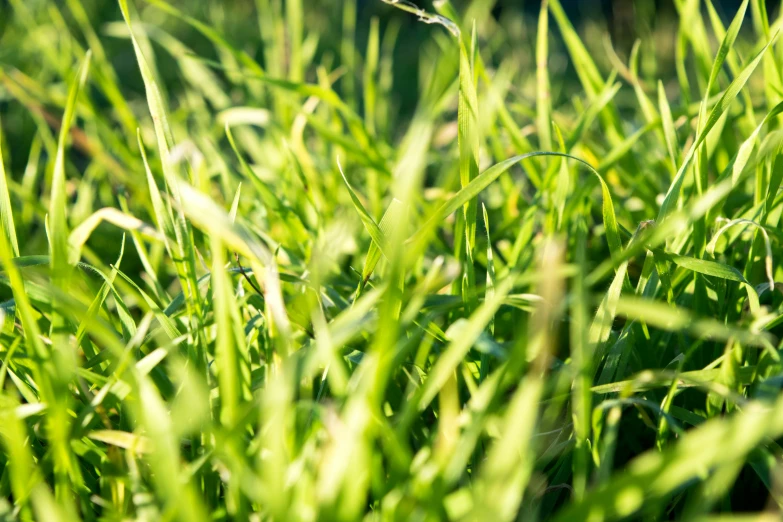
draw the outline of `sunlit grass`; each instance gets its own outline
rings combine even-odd
[[[0,360],[0,520],[508,520],[721,519],[743,511],[754,520],[780,517],[783,439],[781,254],[783,63],[778,33],[783,18],[768,13],[763,0],[744,1],[727,19],[709,0],[675,0],[679,21],[671,56],[659,56],[653,31],[624,54],[615,50],[602,25],[574,26],[558,0],[545,1],[531,19],[488,0],[434,3],[277,0],[228,3],[119,0],[118,4],[10,0],[0,35]],[[416,75],[401,68],[411,35],[419,40]],[[405,91],[416,91],[415,109],[403,104]]]

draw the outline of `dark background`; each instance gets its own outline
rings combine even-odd
[[[673,77],[673,45],[679,23],[673,0],[560,0],[566,13],[584,39],[586,29],[592,28],[592,38],[585,38],[589,50],[605,74],[610,69],[601,40],[607,34],[619,58],[625,62],[636,38],[655,43],[656,49],[643,49],[642,54],[655,51],[654,70],[642,69],[641,74],[653,79]],[[358,0],[356,30],[357,49],[365,50],[370,18],[380,18],[381,32],[390,23],[399,24],[400,30],[394,53],[394,95],[399,117],[406,118],[412,113],[421,95],[418,77],[422,51],[441,28],[417,22],[416,18],[378,0]],[[212,25],[234,45],[247,51],[263,64],[255,0],[167,0],[192,16]],[[101,29],[107,23],[123,20],[116,0],[81,0],[111,59],[129,99],[135,97],[143,98],[143,87],[133,53],[127,41],[106,36]],[[535,27],[540,1],[497,0],[492,13],[501,29],[518,28],[515,40],[500,34],[502,45],[513,46],[520,57],[522,71],[531,66],[535,47]],[[305,33],[314,32],[320,36],[316,62],[338,65],[342,33],[342,0],[305,0]],[[130,0],[144,21],[160,25],[199,55],[212,59],[217,58],[213,46],[193,29],[152,7],[143,0]],[[35,54],[41,50],[31,43],[29,55],[18,55],[19,44],[3,45],[7,38],[19,38],[19,31],[6,30],[13,24],[19,25],[9,0],[0,0],[0,67],[16,67],[35,78]],[[553,88],[573,73],[555,24],[550,21]],[[80,34],[77,25],[70,20],[65,0],[21,0],[36,17],[45,17],[50,5],[56,4],[76,35]],[[179,70],[162,51],[159,56],[163,80],[168,84],[177,85]],[[725,23],[730,22],[741,0],[712,0]],[[767,0],[770,21],[777,16],[779,1]],[[433,12],[432,0],[416,0],[416,5]],[[470,0],[452,0],[453,5],[461,12]],[[9,102],[0,92],[0,112],[4,112]],[[355,71],[357,83],[361,81],[361,70]],[[485,39],[494,36],[485,32],[480,35]],[[315,81],[312,69],[307,80]],[[749,30],[750,24],[746,23],[744,30]]]

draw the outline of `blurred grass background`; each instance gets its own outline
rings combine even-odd
[[[567,15],[579,29],[594,60],[605,71],[614,66],[607,50],[608,38],[618,57],[625,62],[636,40],[642,41],[640,76],[649,82],[674,78],[674,49],[678,19],[673,2],[669,0],[565,0],[561,3]],[[365,49],[372,17],[379,17],[382,35],[390,28],[397,34],[393,47],[392,100],[396,117],[406,122],[412,115],[420,96],[422,51],[431,40],[431,30],[413,18],[377,0],[357,0],[355,26],[356,49]],[[218,32],[229,36],[230,43],[248,52],[263,65],[264,61],[262,43],[259,32],[259,15],[253,0],[219,2],[193,0],[185,2],[171,2],[196,19],[210,21]],[[522,70],[534,71],[535,25],[541,2],[518,0],[498,0],[483,16],[497,21],[504,29],[502,41],[494,41],[494,51],[502,58],[512,54]],[[1,0],[0,5],[0,38],[5,43],[0,50],[0,61],[34,76],[44,48],[60,45],[54,26],[39,26],[38,30],[29,32],[25,24],[15,23],[13,3],[21,0]],[[122,39],[105,37],[106,24],[119,20],[120,11],[115,2],[107,0],[85,0],[82,4],[91,24],[99,31],[108,56],[129,97],[142,98],[143,86],[131,51]],[[303,11],[305,33],[317,39],[314,61],[336,67],[341,66],[341,42],[345,31],[342,5],[335,0],[310,0]],[[141,12],[145,21],[166,31],[189,48],[194,55],[217,59],[214,46],[189,25],[149,6],[144,6]],[[564,80],[555,82],[554,105],[579,91],[574,69],[559,36],[552,38],[550,64],[551,76]],[[15,167],[23,166],[27,159],[20,154],[13,154],[13,149],[31,141],[36,126],[23,109],[10,107],[7,100],[0,100],[9,123],[8,140],[16,140],[9,154]],[[162,51],[157,58],[163,83],[176,95],[183,87],[173,56]],[[722,0],[712,2],[727,24],[740,4],[740,0]],[[31,13],[47,12],[49,0],[26,0],[20,4]],[[518,87],[522,100],[532,108],[535,100],[534,82]],[[78,25],[64,9],[61,22],[78,35]],[[359,83],[359,68],[355,62],[349,75]],[[778,2],[767,2],[767,10],[774,15]],[[342,94],[345,82],[339,82],[334,89]],[[460,10],[468,3],[458,1],[453,4]],[[314,80],[314,72],[309,70],[310,80]],[[552,34],[557,35],[557,27],[552,27]]]
[[[617,53],[625,62],[636,38],[641,39],[647,47],[642,54],[641,73],[647,79],[674,77],[673,47],[676,36],[677,17],[673,2],[666,0],[566,0],[561,3],[567,15],[580,30],[593,57],[604,70],[612,68],[604,40],[609,36]],[[405,120],[411,117],[419,98],[421,52],[431,40],[431,29],[379,0],[358,0],[355,27],[357,49],[365,50],[372,17],[379,17],[382,35],[389,26],[400,33],[394,44],[393,99],[399,119]],[[192,1],[171,2],[196,19],[208,21],[236,47],[247,51],[263,65],[264,61],[258,21],[259,15],[253,0],[237,0],[228,2]],[[497,54],[503,57],[512,53],[521,69],[534,70],[535,27],[540,1],[499,0],[493,4],[488,14],[502,25],[509,37],[495,43]],[[35,76],[43,46],[58,46],[56,28],[41,26],[37,32],[26,32],[24,24],[14,23],[12,0],[1,0],[0,5],[0,37],[5,44],[0,49],[0,61]],[[305,33],[318,38],[314,62],[340,66],[343,23],[342,4],[336,0],[312,0],[307,2],[304,12]],[[143,20],[166,31],[189,48],[195,55],[217,59],[213,45],[190,26],[152,7],[141,4]],[[143,86],[132,51],[123,39],[107,38],[102,35],[102,42],[127,95],[143,99]],[[86,0],[82,3],[89,20],[99,32],[108,24],[121,18],[116,2],[105,0]],[[22,109],[13,110],[6,104],[3,109],[9,112],[9,137],[29,144],[36,126]],[[576,74],[570,65],[561,39],[554,36],[551,49],[551,74],[555,77],[574,79]],[[173,57],[162,51],[157,58],[163,82],[175,96],[181,82]],[[739,0],[714,1],[717,9],[728,19],[737,9]],[[27,0],[22,3],[31,14],[47,11],[48,0]],[[521,92],[530,106],[535,104],[534,81]],[[78,34],[77,24],[64,9],[62,22]],[[15,166],[23,165],[27,158],[12,155]],[[358,83],[360,67],[355,67],[352,73]],[[461,11],[467,3],[458,1],[453,4]],[[339,82],[334,89],[342,93],[343,87]],[[769,10],[773,11],[775,2],[768,2]],[[556,82],[557,89],[569,82]],[[572,83],[573,92],[578,92],[579,86]],[[314,80],[314,71],[309,71],[310,81]],[[569,93],[559,93],[564,99]]]

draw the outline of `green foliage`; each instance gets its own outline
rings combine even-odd
[[[780,17],[770,20],[764,0],[743,1],[729,18],[711,0],[674,0],[677,19],[664,15],[635,42],[609,42],[601,22],[576,23],[557,0],[525,13],[490,0],[433,2],[435,11],[404,0],[205,2],[118,0],[117,5],[86,1],[10,0],[0,14],[0,520],[308,520],[664,520],[780,519],[783,425],[783,282],[780,265],[783,164]],[[638,0],[639,18],[657,3]]]

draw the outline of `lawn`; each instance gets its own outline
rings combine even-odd
[[[783,237],[783,45],[779,9],[763,1],[653,0],[608,3],[549,0],[528,5],[490,0],[251,0],[8,0],[0,9],[0,521],[438,521],[779,520],[783,511]]]

